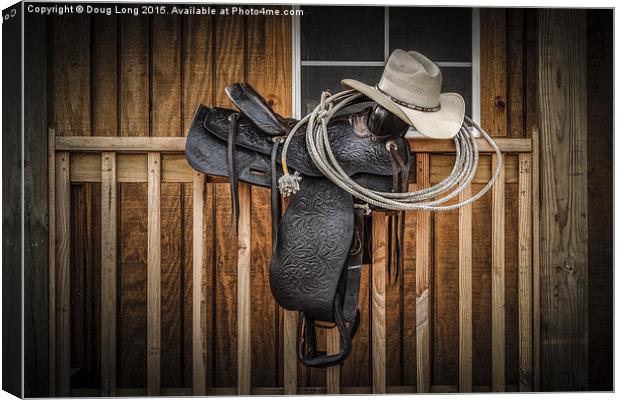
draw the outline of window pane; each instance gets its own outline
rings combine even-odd
[[[343,90],[340,81],[346,78],[359,80],[370,85],[375,85],[379,80],[383,71],[383,67],[360,67],[342,66],[332,67],[303,66],[301,72],[301,110],[302,116],[307,114],[313,110],[319,103],[322,91],[328,89],[335,93]]]
[[[443,79],[442,86],[442,92],[454,92],[460,94],[466,102],[466,115],[471,117],[472,107],[472,68],[456,67],[442,67],[441,70]]]
[[[471,8],[451,8],[391,7],[389,11],[390,51],[399,48],[405,50],[416,50],[435,62],[450,61],[471,61],[471,22],[472,17]]]
[[[322,91],[327,89],[335,93],[343,90],[340,81],[346,78],[359,80],[370,85],[375,85],[379,81],[383,71],[383,67],[319,66],[303,66],[301,72],[301,110],[302,116],[308,114],[318,105]],[[455,92],[463,96],[466,103],[466,114],[471,117],[472,89],[472,69],[463,67],[441,67],[443,81],[442,88],[442,92]]]
[[[326,6],[324,7],[302,7],[303,14],[300,18],[301,24],[301,60],[322,61],[326,60],[339,61],[384,61],[384,7],[332,7]]]

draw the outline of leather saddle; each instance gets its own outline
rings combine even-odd
[[[292,197],[286,210],[280,219],[280,197],[276,183],[283,173],[280,163],[281,143],[298,120],[279,116],[252,87],[245,83],[236,83],[226,88],[226,92],[239,111],[224,108],[199,106],[194,116],[186,142],[186,158],[194,169],[205,174],[228,177],[231,184],[231,198],[234,212],[238,214],[237,181],[271,188],[273,253],[270,264],[270,287],[275,298],[282,307],[300,312],[298,331],[298,356],[305,366],[324,367],[341,363],[350,353],[352,340],[359,324],[358,297],[361,268],[367,259],[369,238],[368,208],[356,203],[353,197],[324,177],[314,164],[307,151],[303,127],[294,134],[287,152],[288,167],[302,175],[300,190]],[[363,186],[382,191],[406,191],[411,159],[408,143],[403,138],[408,126],[398,118],[374,102],[362,111],[332,117],[328,126],[329,141],[336,158],[346,173]],[[340,351],[332,356],[318,350],[316,344],[316,327],[327,327],[322,323],[330,323],[340,331]],[[402,214],[394,214],[393,237],[403,230],[404,219]],[[385,146],[388,140],[396,146]]]

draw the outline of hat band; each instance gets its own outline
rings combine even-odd
[[[392,96],[384,91],[377,85],[374,86],[378,91],[387,96],[394,102],[400,105],[417,111],[430,112],[435,112],[440,110],[441,104],[434,107],[424,107],[403,101]]]

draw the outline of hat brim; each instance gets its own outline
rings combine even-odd
[[[398,104],[393,101],[386,95],[375,88],[364,83],[351,79],[344,79],[341,83],[345,88],[354,89],[358,91],[376,102],[416,129],[420,133],[431,138],[446,139],[454,137],[459,131],[463,123],[465,111],[465,103],[462,97],[456,93],[444,93],[440,94],[440,110],[429,112],[414,110]]]

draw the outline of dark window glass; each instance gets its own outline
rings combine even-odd
[[[301,18],[301,61],[382,61],[384,56],[384,40],[383,36],[385,11],[384,7],[303,7],[304,14]],[[390,51],[399,48],[419,51],[435,62],[472,62],[472,33],[472,8],[389,7],[389,39]],[[383,66],[301,65],[301,114],[305,115],[314,109],[319,102],[322,91],[328,89],[335,93],[342,90],[340,80],[347,78],[356,79],[371,85],[378,83],[383,71]],[[440,65],[443,77],[442,92],[455,92],[462,95],[466,103],[466,114],[471,116],[472,108],[472,67],[449,67]]]
[[[415,50],[425,55],[434,62],[451,61],[471,62],[471,8],[455,8],[389,7],[389,34],[390,52],[398,48],[405,50]]]
[[[324,6],[326,7],[302,7],[304,15],[300,17],[301,43],[301,59],[317,61],[384,61],[384,7],[347,7],[343,6],[335,7]]]
[[[442,92],[454,92],[460,94],[466,102],[466,115],[471,117],[472,107],[472,69],[463,67],[442,67],[441,69],[443,81],[442,84]]]
[[[355,79],[370,85],[375,85],[379,80],[383,71],[383,67],[335,66],[324,67],[310,66],[304,66],[301,72],[301,94],[302,98],[301,107],[301,112],[302,116],[307,114],[313,110],[318,104],[323,90],[331,90],[334,94],[344,89],[340,83],[342,79]],[[354,110],[351,107],[349,111]]]

